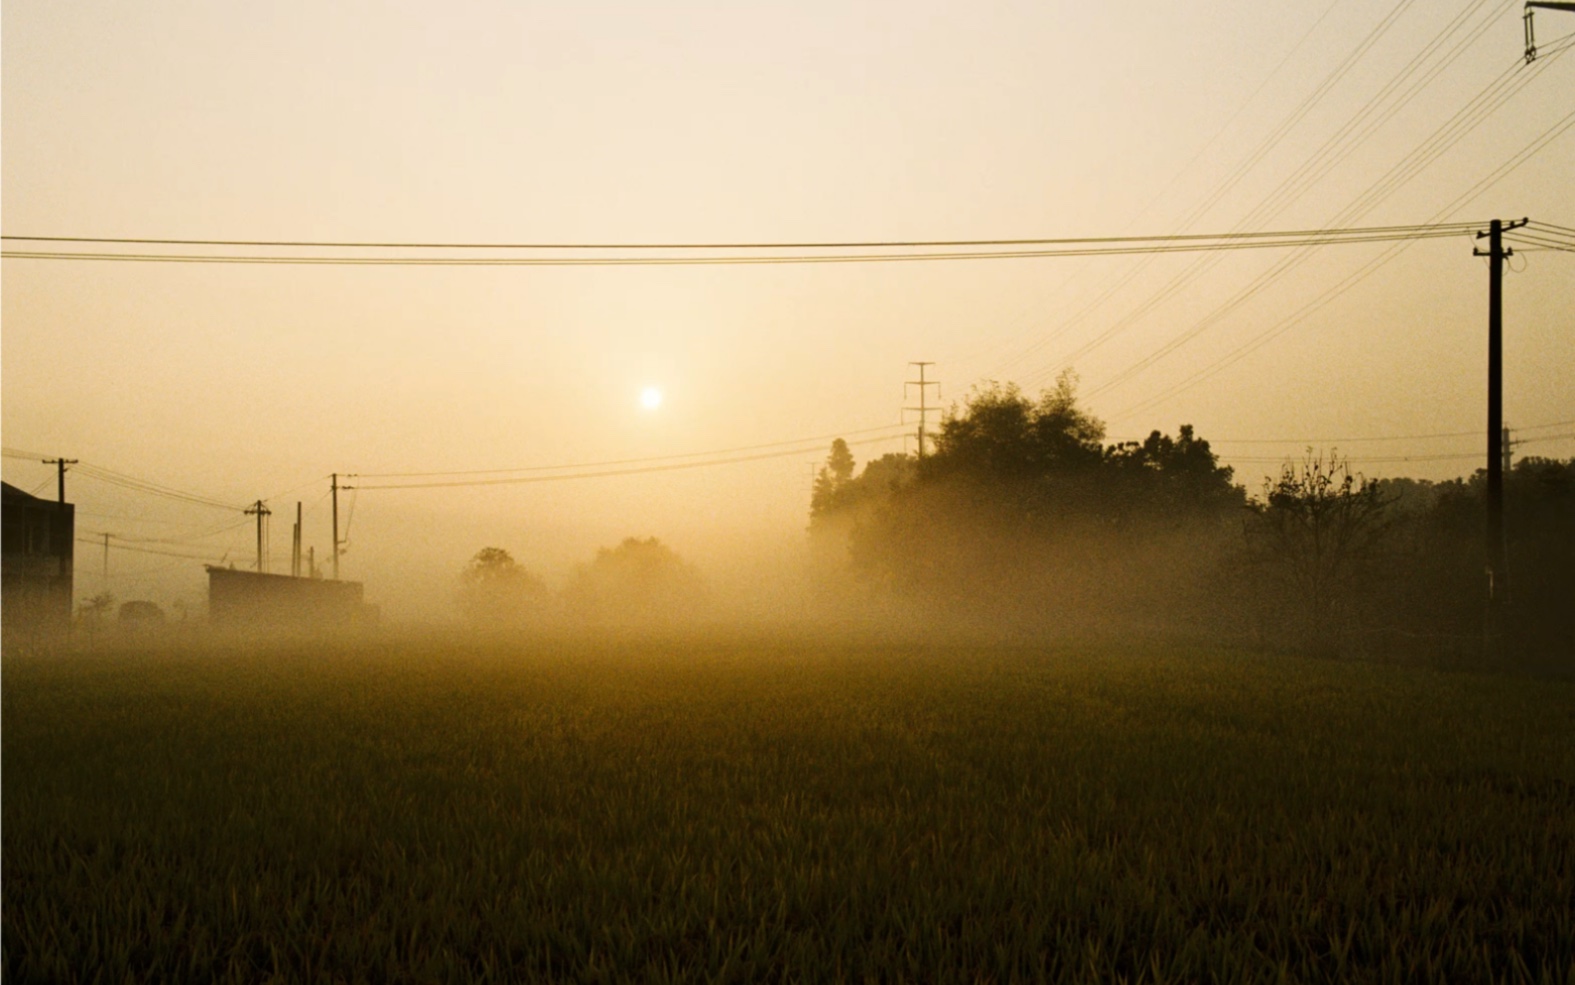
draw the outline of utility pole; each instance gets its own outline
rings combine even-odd
[[[1575,2],[1564,2],[1564,0],[1529,0],[1525,5],[1523,17],[1525,37],[1525,60],[1527,64],[1535,60],[1537,56],[1534,34],[1533,21],[1534,8],[1539,8],[1571,12],[1575,12]]]
[[[1527,224],[1525,219],[1507,222],[1494,218],[1487,233],[1477,233],[1478,240],[1485,235],[1489,240],[1489,250],[1474,249],[1474,255],[1487,257],[1489,261],[1489,322],[1488,369],[1486,525],[1485,530],[1488,615],[1485,630],[1491,646],[1500,629],[1502,603],[1507,596],[1507,574],[1505,556],[1505,531],[1503,513],[1504,433],[1502,414],[1502,297],[1504,259],[1513,253],[1503,246],[1502,233]]]
[[[927,367],[934,365],[934,361],[910,361],[909,365],[918,367],[919,380],[904,382],[904,398],[908,393],[908,386],[918,386],[921,405],[917,407],[903,407],[904,411],[916,411],[920,414],[917,433],[918,441],[918,459],[922,462],[925,456],[927,414],[932,411],[927,402],[927,388],[933,386],[937,388],[937,399],[940,395],[939,382],[926,380]]]
[[[68,465],[78,464],[78,460],[72,459],[64,459],[63,457],[51,460],[42,460],[44,464],[54,464],[58,466],[58,502],[63,504],[66,500],[65,493],[65,475]]]
[[[107,532],[102,534],[104,543],[103,546],[103,578],[107,590],[109,574],[110,534]]]
[[[260,573],[266,573],[264,550],[264,518],[271,515],[271,511],[266,507],[263,501],[259,500],[243,512],[247,515],[257,515],[257,551],[256,570]]]
[[[332,547],[333,577],[336,582],[339,578],[339,554],[338,495],[339,486],[338,481],[338,473],[333,473],[331,477],[332,509]]]
[[[296,518],[293,530],[292,542],[291,577],[300,577],[301,561],[302,521],[302,503],[298,501]]]

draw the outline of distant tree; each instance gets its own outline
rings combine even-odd
[[[902,453],[889,453],[866,463],[864,469],[854,477],[850,454],[844,478],[836,478],[830,463],[820,471],[811,503],[812,528],[820,521],[840,518],[851,522],[870,506],[885,501],[895,490],[914,479],[916,462],[913,456]]]
[[[811,515],[820,515],[836,508],[839,494],[853,479],[856,463],[844,439],[838,438],[833,441],[826,464],[817,473],[811,500]]]
[[[974,390],[963,408],[953,410],[942,422],[934,453],[926,459],[926,472],[936,476],[962,473],[994,481],[1032,478],[1097,466],[1102,456],[1103,424],[1077,407],[1075,395],[1076,377],[1069,370],[1059,375],[1055,387],[1044,392],[1036,403],[1024,395],[1016,385],[992,383]]]
[[[116,597],[112,592],[104,591],[83,599],[79,605],[79,615],[82,619],[90,621],[106,617],[116,604]]]
[[[1103,423],[1077,403],[1076,376],[1067,371],[1035,399],[1011,384],[990,383],[977,388],[942,421],[934,453],[908,468],[910,477],[861,510],[847,537],[850,566],[857,579],[880,591],[921,600],[927,613],[949,612],[976,623],[1048,628],[1089,627],[1126,619],[1152,626],[1179,619],[1222,620],[1218,570],[1238,539],[1244,494],[1204,440],[1186,425],[1175,438],[1154,431],[1147,440],[1105,447]]]
[[[1285,462],[1277,479],[1265,479],[1262,499],[1250,504],[1254,515],[1245,530],[1252,555],[1281,575],[1299,601],[1307,640],[1316,650],[1328,652],[1337,646],[1343,620],[1340,606],[1361,588],[1362,567],[1376,558],[1395,521],[1388,508],[1393,501],[1382,493],[1379,483],[1350,472],[1348,460],[1331,453],[1328,458],[1310,451],[1300,462]]]
[[[811,503],[809,534],[810,559],[816,575],[815,590],[824,599],[846,604],[851,584],[846,580],[851,571],[850,542],[856,530],[883,510],[897,491],[913,481],[916,471],[915,457],[902,453],[889,453],[866,463],[857,477],[851,475],[851,454],[847,459],[846,478],[833,481],[832,462],[822,469]],[[840,458],[834,445],[833,459]]]
[[[1197,437],[1191,424],[1182,424],[1175,439],[1155,430],[1142,442],[1126,442],[1107,447],[1105,455],[1107,495],[1117,497],[1114,506],[1154,519],[1175,523],[1205,514],[1228,515],[1244,504],[1245,491],[1233,483],[1233,469],[1220,465],[1207,440]]]
[[[853,476],[856,463],[845,440],[837,437],[833,442],[826,467],[834,481],[840,484],[849,481]]]
[[[703,582],[697,572],[669,547],[654,537],[643,539],[629,537],[616,547],[600,549],[593,560],[576,571],[563,594],[568,610],[583,617],[618,622],[663,621],[692,614],[704,600]]]
[[[468,563],[460,577],[458,603],[463,615],[473,622],[508,622],[525,618],[548,598],[545,584],[521,565],[504,548],[488,547],[479,551]]]
[[[91,633],[97,633],[107,621],[116,604],[116,597],[112,592],[102,591],[90,597],[82,599],[78,607],[78,621]]]

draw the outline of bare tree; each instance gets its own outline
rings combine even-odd
[[[1277,479],[1265,479],[1261,501],[1249,503],[1254,515],[1246,530],[1250,550],[1256,559],[1279,571],[1298,601],[1310,639],[1316,649],[1327,652],[1335,648],[1343,625],[1342,603],[1359,590],[1363,566],[1376,557],[1394,522],[1387,509],[1392,501],[1381,494],[1378,482],[1350,472],[1349,461],[1331,452],[1327,458],[1310,450],[1300,462],[1285,462]]]

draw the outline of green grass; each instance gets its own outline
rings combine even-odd
[[[299,648],[7,659],[3,669],[3,963],[6,982],[341,981],[1035,981],[1575,982],[1575,684],[1201,651],[704,645],[396,646],[354,652]]]

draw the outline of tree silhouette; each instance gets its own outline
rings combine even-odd
[[[576,571],[563,595],[570,612],[586,618],[616,622],[666,621],[692,614],[704,599],[703,585],[698,573],[670,548],[654,537],[643,539],[629,537],[613,548],[601,548],[591,562]]]
[[[1147,440],[1106,448],[1103,423],[1077,404],[1075,376],[1068,371],[1035,400],[1010,383],[979,386],[943,420],[933,453],[921,463],[909,463],[906,482],[889,483],[885,494],[855,505],[854,494],[875,471],[873,464],[835,496],[836,513],[812,517],[811,533],[846,518],[848,567],[864,585],[919,601],[927,613],[951,612],[966,620],[994,626],[1089,627],[1127,617],[1154,624],[1202,610],[1210,620],[1221,618],[1214,573],[1237,540],[1244,493],[1189,424],[1175,438],[1154,431]]]
[[[947,415],[936,438],[935,452],[924,463],[929,475],[964,474],[995,480],[1023,479],[1097,466],[1102,454],[1103,424],[1077,407],[1075,393],[1076,377],[1068,370],[1060,375],[1054,388],[1044,391],[1037,403],[1025,396],[1015,384],[992,383],[974,389],[964,407]]]
[[[461,575],[458,602],[462,615],[474,622],[507,622],[523,619],[546,600],[548,592],[544,583],[521,565],[504,548],[488,547],[482,549],[469,561]]]
[[[811,501],[812,516],[828,512],[837,507],[838,494],[854,479],[855,461],[844,439],[838,438],[833,441],[827,462],[818,472],[814,485]]]
[[[1255,518],[1246,528],[1249,545],[1256,558],[1280,573],[1299,600],[1308,640],[1320,652],[1330,652],[1336,647],[1344,621],[1341,606],[1358,588],[1363,564],[1375,559],[1394,522],[1387,508],[1393,500],[1383,495],[1378,482],[1350,472],[1349,462],[1333,453],[1327,458],[1309,451],[1301,462],[1285,462],[1277,479],[1265,480],[1262,500],[1251,504]]]

